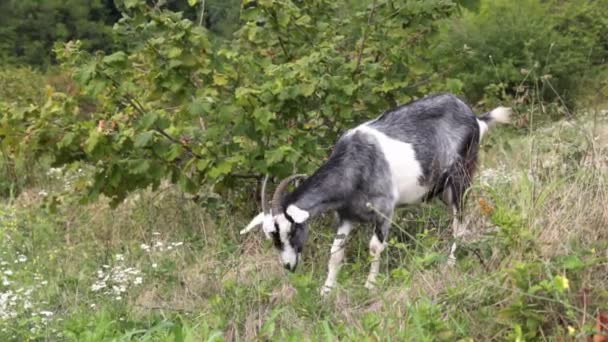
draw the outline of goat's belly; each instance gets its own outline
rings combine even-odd
[[[395,189],[396,193],[396,202],[399,204],[411,204],[420,202],[426,195],[429,191],[428,187],[420,185],[417,177],[413,179],[409,178],[405,179],[399,179],[399,176],[396,181],[396,185]]]

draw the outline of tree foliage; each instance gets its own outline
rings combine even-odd
[[[43,1],[33,0],[9,0],[0,2],[0,61],[16,63],[23,63],[43,67],[47,66],[53,61],[52,50],[53,44],[57,41],[68,41],[74,39],[81,39],[84,48],[91,50],[102,50],[109,51],[112,46],[111,29],[111,24],[119,18],[119,13],[114,6],[112,0],[95,0],[91,1],[75,0],[47,0]]]

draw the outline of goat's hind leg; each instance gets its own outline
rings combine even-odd
[[[369,248],[371,257],[371,262],[370,271],[365,286],[368,290],[374,289],[376,284],[376,278],[379,272],[380,262],[380,256],[386,246],[386,241],[391,222],[390,222],[392,215],[387,215],[387,216],[379,220],[376,224],[375,230],[369,244]]]
[[[343,261],[345,252],[344,250],[346,241],[347,238],[352,229],[352,222],[345,220],[341,220],[339,223],[338,229],[331,248],[331,253],[328,265],[328,274],[324,285],[321,290],[321,295],[324,296],[328,294],[335,285],[339,269]]]
[[[455,254],[457,247],[456,239],[457,240],[461,239],[470,233],[470,232],[463,223],[463,215],[462,210],[464,199],[464,192],[466,191],[468,183],[466,180],[457,180],[455,183],[453,179],[448,184],[442,195],[442,200],[451,208],[453,213],[452,226],[452,232],[454,240],[450,248],[448,259],[448,265],[452,266],[455,265],[456,259]]]

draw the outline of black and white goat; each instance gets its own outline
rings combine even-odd
[[[263,212],[256,216],[240,234],[245,233],[260,225],[279,251],[281,260],[285,268],[294,271],[297,265],[308,234],[307,222],[313,217],[330,210],[335,210],[338,215],[337,233],[331,248],[327,279],[322,289],[322,294],[327,294],[335,284],[338,271],[344,256],[344,243],[355,222],[371,222],[376,226],[369,245],[372,263],[365,287],[372,289],[379,270],[379,256],[385,248],[392,216],[396,206],[415,203],[439,196],[454,211],[453,234],[455,238],[462,237],[468,231],[460,222],[463,195],[469,186],[476,166],[479,142],[488,129],[497,123],[507,123],[511,112],[509,108],[499,107],[479,117],[475,116],[470,107],[457,97],[450,94],[438,94],[386,111],[375,119],[360,125],[342,135],[329,158],[312,176],[294,175],[282,180],[273,194],[271,210],[266,209],[265,192],[267,176],[262,189],[262,202]],[[298,178],[306,178],[292,193],[285,193],[288,184]],[[449,263],[455,263],[454,253],[456,246],[455,242],[450,250]]]

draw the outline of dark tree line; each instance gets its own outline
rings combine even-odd
[[[55,43],[78,39],[82,41],[84,48],[89,51],[101,50],[105,52],[113,51],[116,43],[112,37],[112,27],[121,17],[122,0],[1,0],[0,5],[0,63],[26,64],[45,69],[56,62],[52,51]],[[206,0],[203,25],[222,38],[229,36],[237,25],[240,2],[235,0]],[[166,1],[150,1],[151,6],[159,4],[163,8],[184,13],[184,17],[199,22],[201,11],[200,4],[194,7],[190,6],[186,0],[168,0]]]

